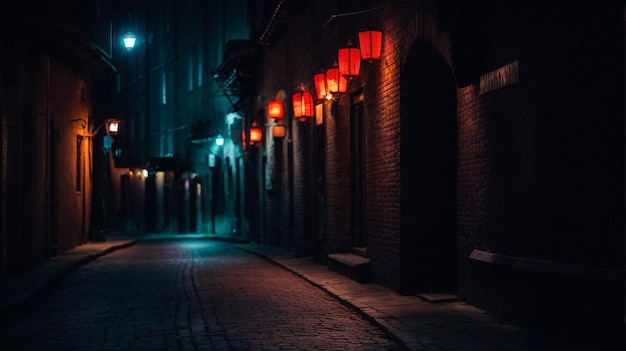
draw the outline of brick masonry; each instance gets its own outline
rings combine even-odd
[[[3,47],[8,48],[2,67],[4,82],[1,97],[3,129],[3,198],[2,215],[5,225],[2,229],[2,275],[12,275],[41,263],[59,253],[86,242],[89,238],[91,208],[93,140],[89,137],[91,130],[88,124],[92,116],[90,74],[54,51],[43,49],[35,43],[19,48],[8,43]]]
[[[311,211],[314,187],[311,177],[311,128],[293,120],[291,137],[282,141],[284,150],[293,147],[293,159],[284,151],[281,181],[293,180],[292,199],[274,206],[275,216],[293,224],[286,230],[303,245],[297,248],[323,262],[327,254],[351,250],[351,208],[350,127],[351,95],[362,94],[364,99],[367,256],[371,258],[374,281],[410,294],[428,289],[450,289],[461,298],[505,319],[531,323],[544,321],[583,325],[585,320],[602,320],[614,328],[623,314],[620,282],[597,282],[574,274],[567,277],[488,264],[468,259],[473,248],[505,255],[621,271],[623,267],[624,239],[623,230],[623,73],[623,51],[621,7],[600,7],[588,12],[582,8],[548,5],[540,12],[520,0],[491,7],[442,3],[378,1],[381,7],[369,16],[334,17],[330,16],[363,7],[351,1],[327,7],[312,2],[293,9],[274,43],[263,48],[258,90],[263,99],[255,107],[260,110],[279,89],[287,91],[286,118],[290,118],[290,97],[301,85],[313,92],[312,75],[333,62],[334,52],[352,34],[373,23],[385,32],[383,58],[380,63],[362,65],[360,77],[351,80],[349,93],[325,103],[324,203],[327,211],[322,219]],[[518,82],[480,94],[479,77],[515,61],[519,62]],[[312,238],[311,226],[323,227],[323,238]],[[583,299],[584,308],[573,310],[568,307]],[[450,149],[449,137],[456,140],[455,152]],[[441,181],[450,174],[451,168],[453,181]],[[548,304],[556,313],[545,313]]]

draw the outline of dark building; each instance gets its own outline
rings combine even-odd
[[[418,1],[363,1],[317,2],[277,1],[270,21],[254,29],[262,50],[254,112],[246,116],[264,128],[264,141],[255,146],[255,221],[250,223],[260,241],[289,248],[338,270],[361,261],[364,272],[344,272],[379,283],[406,294],[447,293],[487,310],[505,321],[550,328],[561,326],[576,332],[596,325],[602,336],[615,339],[623,327],[624,209],[624,5],[542,5],[519,1],[496,2]],[[349,80],[347,92],[316,101],[313,116],[302,122],[294,118],[293,94],[303,89],[315,95],[314,75],[338,61],[338,49],[350,43],[359,48],[358,32],[372,27],[383,32],[382,57],[376,62],[361,61],[359,75]],[[285,117],[279,121],[267,116],[267,103],[274,98],[284,101]],[[285,124],[288,134],[283,138],[272,138],[272,124]]]
[[[251,52],[248,7],[246,1],[145,1],[115,1],[114,40],[114,61],[119,69],[113,87],[110,114],[120,119],[119,151],[115,156],[115,167],[112,179],[117,197],[113,204],[113,223],[124,230],[155,232],[241,233],[246,226],[243,208],[244,156],[240,141],[245,106],[250,94],[252,72],[246,69]],[[126,48],[121,44],[126,36],[136,39],[134,47]]]
[[[625,4],[534,4],[523,1],[299,1],[295,0],[219,1],[110,1],[45,2],[37,9],[25,5],[2,13],[0,76],[2,218],[0,255],[3,275],[21,270],[110,229],[147,232],[192,232],[228,234],[283,248],[364,282],[375,282],[405,294],[441,294],[474,304],[506,322],[544,328],[564,328],[607,344],[618,344],[624,329],[624,197],[624,27]],[[338,48],[367,50],[358,33],[374,29],[382,33],[380,58],[354,60],[361,68],[344,80],[346,91],[320,94],[314,76],[329,78],[339,64]],[[269,101],[282,102],[283,118],[269,117]],[[96,127],[119,121],[117,135]],[[132,50],[121,45],[125,37],[136,39]],[[312,94],[311,105],[301,97]]]
[[[0,187],[0,273],[2,277],[14,275],[43,262],[61,252],[95,239],[94,233],[103,228],[103,209],[99,200],[101,189],[93,186],[102,178],[94,175],[94,169],[106,170],[106,152],[103,148],[102,140],[105,118],[101,107],[107,104],[108,86],[100,86],[101,77],[109,75],[114,71],[111,61],[111,10],[109,2],[81,1],[7,1],[0,4],[0,120],[2,124],[1,140]]]

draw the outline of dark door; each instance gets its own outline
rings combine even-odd
[[[363,247],[367,246],[365,206],[365,178],[364,145],[363,118],[363,113],[364,107],[362,95],[358,95],[353,101],[350,119],[350,140],[351,192],[351,220],[352,242],[353,247]]]

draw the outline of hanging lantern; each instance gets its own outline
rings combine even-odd
[[[316,94],[317,100],[321,100],[327,98],[328,94],[326,86],[326,76],[324,71],[323,70],[319,73],[314,75],[314,83],[316,91]]]
[[[298,119],[303,122],[310,118],[314,117],[313,100],[311,93],[303,90],[294,94],[292,98],[293,106],[294,117]]]
[[[371,63],[372,62],[380,60],[381,56],[382,48],[382,31],[369,29],[368,30],[362,31],[358,33],[359,39],[359,45],[361,52],[361,58]]]
[[[360,65],[361,61],[360,50],[352,45],[351,41],[349,41],[346,47],[340,48],[338,51],[338,60],[339,70],[340,74],[344,76],[349,79],[358,76],[360,71]]]
[[[347,90],[347,85],[348,81],[344,76],[339,73],[339,68],[336,62],[332,68],[328,69],[325,74],[326,78],[327,98],[331,99],[334,94],[344,94]]]
[[[253,122],[251,126],[249,131],[250,137],[250,141],[252,144],[255,143],[260,142],[262,138],[262,131],[258,126],[256,122]]]
[[[268,113],[268,117],[278,119],[283,118],[283,105],[282,101],[276,100],[272,100],[268,103],[268,107],[267,109]]]
[[[272,128],[272,136],[275,138],[284,138],[286,134],[286,129],[284,125],[274,125]]]

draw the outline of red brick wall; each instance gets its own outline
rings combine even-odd
[[[373,22],[385,32],[383,60],[373,65],[363,63],[361,75],[350,83],[350,92],[327,105],[325,162],[327,214],[322,252],[346,251],[350,245],[350,93],[362,93],[364,98],[368,256],[372,259],[375,282],[400,290],[419,279],[410,270],[431,263],[436,256],[414,260],[409,257],[425,247],[406,248],[415,230],[415,212],[429,203],[411,202],[411,176],[434,167],[434,161],[411,154],[410,118],[421,110],[403,110],[401,96],[412,82],[400,80],[411,65],[420,65],[409,56],[418,42],[432,48],[456,79],[457,122],[456,236],[457,290],[459,297],[509,320],[529,321],[568,319],[574,323],[606,317],[614,324],[624,310],[618,307],[616,281],[600,283],[575,271],[558,274],[508,268],[468,259],[474,249],[521,259],[546,260],[567,268],[569,264],[599,268],[609,275],[623,268],[623,137],[622,74],[616,74],[623,66],[622,9],[570,7],[566,11],[555,5],[546,5],[540,12],[523,2],[501,3],[488,8],[479,4],[463,5],[445,13],[435,3],[382,1],[383,6],[370,16],[337,17],[327,23],[331,14],[362,8],[349,1],[330,9],[314,3],[301,4],[302,9],[290,13],[276,42],[264,47],[259,84],[260,95],[266,98],[283,88],[289,97],[302,84],[312,92],[312,75],[332,63],[337,48],[345,43],[346,36]],[[295,237],[307,236],[308,225],[318,220],[308,218],[306,194],[310,131],[296,121],[292,140],[294,159],[293,226],[290,233]],[[519,62],[519,82],[480,94],[479,77],[512,62]],[[598,298],[582,307],[583,317],[572,316],[571,306],[586,293]],[[558,310],[558,314],[545,319],[541,311]],[[545,286],[551,289],[545,300]]]
[[[58,222],[59,250],[64,251],[85,242],[89,239],[89,223],[91,204],[91,190],[90,173],[91,155],[89,149],[93,148],[92,141],[89,137],[89,126],[84,124],[90,118],[91,112],[89,89],[90,90],[89,80],[85,79],[80,69],[76,69],[53,59],[51,63],[51,83],[54,87],[51,92],[52,117],[58,132],[58,138],[56,142],[56,199],[58,203]],[[77,135],[85,136],[81,140],[80,152],[82,156],[79,191],[77,187]],[[95,148],[96,152],[101,152],[101,148]]]
[[[313,180],[310,173],[312,150],[311,146],[312,122],[307,125],[293,120],[291,138],[293,150],[293,207],[291,233],[295,239],[301,238],[306,250],[311,250],[312,226],[323,226],[324,237],[320,255],[323,260],[326,253],[349,250],[351,245],[350,232],[350,127],[351,93],[362,92],[364,99],[364,110],[366,169],[366,223],[368,242],[368,254],[374,262],[374,275],[379,282],[396,287],[400,287],[400,237],[401,229],[400,198],[401,194],[400,145],[399,77],[407,52],[414,41],[419,38],[431,40],[444,57],[449,57],[447,36],[438,31],[434,18],[434,7],[414,4],[388,4],[375,11],[372,16],[349,16],[330,19],[332,14],[348,12],[358,4],[345,3],[330,6],[310,3],[291,13],[277,40],[263,49],[259,87],[259,95],[263,101],[256,106],[261,109],[281,88],[287,92],[286,118],[290,118],[291,95],[302,85],[313,93],[312,77],[321,67],[328,68],[336,59],[336,50],[350,39],[355,41],[358,30],[374,24],[385,31],[384,59],[377,63],[363,63],[360,76],[351,81],[349,92],[331,102],[325,102],[325,193],[326,217],[321,224],[319,218],[311,218]],[[286,181],[289,168],[288,152],[284,152],[284,175],[282,179]],[[282,202],[282,215],[289,213],[289,200]],[[285,140],[284,145],[287,151],[290,144]],[[287,191],[289,187],[285,183],[282,190]],[[419,10],[420,16],[414,15]]]
[[[458,91],[459,159],[458,197],[459,295],[471,303],[483,307],[505,319],[541,324],[563,323],[577,329],[587,321],[602,321],[602,330],[614,332],[624,313],[619,306],[621,284],[615,280],[623,264],[623,107],[621,102],[622,76],[614,73],[623,66],[622,22],[620,9],[569,7],[548,6],[540,12],[521,3],[493,8],[491,13],[469,22],[484,25],[484,30],[471,33],[478,39],[477,46],[487,49],[477,72],[487,73],[513,61],[519,61],[519,82],[481,95],[477,82]],[[533,260],[546,260],[557,264],[558,273],[547,271],[546,266],[533,271],[467,260],[473,249]],[[606,281],[583,273],[568,264],[597,268],[613,278]],[[583,299],[585,304],[574,312],[570,307]]]

